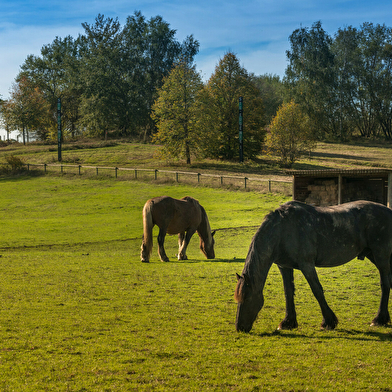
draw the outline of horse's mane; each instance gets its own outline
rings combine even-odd
[[[197,231],[199,235],[206,243],[206,245],[210,245],[212,243],[213,239],[211,232],[211,228],[209,222],[206,211],[205,211],[204,207],[200,204],[198,200],[193,198],[189,196],[185,196],[180,200],[185,200],[192,203],[200,210],[201,214],[201,222],[198,228],[197,227]]]
[[[237,303],[243,303],[244,301],[244,290],[243,290],[245,283],[245,279],[242,277],[241,276],[238,280],[237,284],[235,289],[234,298]]]
[[[211,229],[207,215],[207,214],[203,206],[202,206],[198,203],[201,213],[202,219],[201,223],[198,228],[198,231],[202,237],[206,240],[207,244],[211,244],[213,240],[212,236]]]

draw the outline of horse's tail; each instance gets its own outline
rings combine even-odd
[[[154,227],[152,216],[152,211],[153,202],[149,200],[144,206],[143,211],[143,240],[141,248],[142,252],[141,253],[141,258],[143,262],[148,262],[152,251],[153,243],[153,225]]]

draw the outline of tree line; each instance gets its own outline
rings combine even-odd
[[[18,128],[21,132],[34,131],[40,139],[54,138],[56,134],[56,121],[57,99],[62,98],[62,122],[66,133],[73,137],[81,134],[101,137],[111,131],[117,131],[119,135],[131,135],[139,133],[146,137],[152,133],[154,124],[150,116],[152,107],[163,79],[170,71],[174,63],[182,57],[192,61],[199,48],[199,43],[190,35],[181,43],[175,39],[175,31],[159,16],[147,20],[140,12],[136,12],[128,17],[124,26],[120,25],[118,19],[106,18],[102,15],[98,15],[93,24],[83,23],[84,33],[75,39],[70,36],[63,38],[56,37],[52,43],[42,47],[40,56],[29,55],[23,64],[11,92],[11,98],[2,105],[3,120],[8,128]],[[46,104],[44,106],[36,104],[38,98]]]
[[[346,140],[354,133],[364,137],[383,137],[388,140],[392,140],[392,29],[384,25],[365,23],[359,28],[349,26],[340,30],[332,37],[325,32],[320,22],[315,22],[311,28],[302,27],[294,31],[289,38],[291,47],[287,54],[289,62],[285,76],[286,91],[311,119],[315,135],[319,138],[327,136],[342,140]]]
[[[124,27],[116,20],[99,15],[93,24],[82,23],[85,32],[78,37],[57,38],[50,44],[42,47],[40,56],[29,55],[24,62],[12,88],[10,99],[1,101],[1,116],[5,129],[18,129],[24,136],[33,131],[40,140],[55,139],[57,134],[57,98],[62,99],[62,121],[65,137],[88,136],[107,137],[108,132],[163,144],[163,154],[185,158],[189,164],[192,155],[229,159],[238,159],[238,98],[244,97],[244,158],[251,159],[256,157],[265,145],[286,154],[282,162],[289,167],[300,153],[313,147],[315,140],[331,138],[343,141],[354,135],[392,139],[392,30],[384,25],[363,24],[360,28],[348,27],[341,29],[332,37],[325,32],[320,22],[314,23],[311,28],[301,27],[289,36],[290,48],[287,52],[288,65],[282,80],[276,75],[256,75],[248,73],[234,53],[228,51],[220,61],[208,81],[204,83],[193,61],[199,50],[199,43],[191,34],[182,42],[176,41],[175,32],[159,15],[148,20],[139,12],[127,18]]]

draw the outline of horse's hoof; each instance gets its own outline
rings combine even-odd
[[[277,329],[278,330],[292,330],[298,328],[298,324],[296,320],[292,321],[289,321],[283,320],[279,325]]]
[[[168,257],[167,259],[161,259],[161,262],[169,262],[169,261]]]
[[[149,263],[149,260],[142,259],[141,262],[145,263]]]
[[[372,327],[386,326],[386,325],[390,324],[390,320],[389,322],[381,323],[377,321],[373,320],[371,324],[369,325]]]
[[[331,325],[323,323],[321,325],[321,329],[327,331],[331,331],[335,329],[337,325],[337,323],[331,324]]]

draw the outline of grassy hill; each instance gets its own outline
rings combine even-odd
[[[280,167],[276,156],[260,155],[256,161],[249,161],[244,163],[205,159],[193,159],[192,165],[185,165],[184,161],[167,160],[159,156],[159,146],[154,145],[129,142],[125,140],[113,140],[109,141],[95,140],[86,140],[64,143],[62,149],[62,163],[67,164],[133,168],[146,168],[162,170],[166,169],[218,174],[234,173],[237,175],[276,179],[290,179],[285,169]],[[317,147],[309,156],[305,156],[294,165],[292,169],[363,168],[392,168],[392,142],[364,140],[345,143],[318,143]],[[5,164],[7,156],[13,155],[30,164],[49,164],[58,163],[57,144],[31,143],[25,146],[17,143],[6,146],[0,147],[0,164]]]

